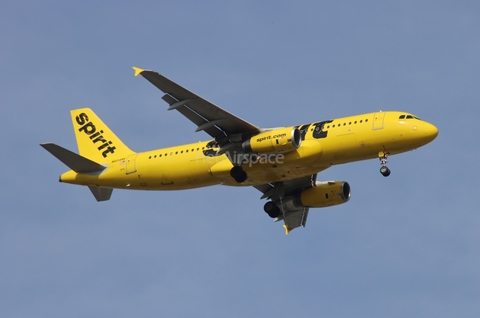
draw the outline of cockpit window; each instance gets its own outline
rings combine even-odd
[[[400,120],[407,119],[412,119],[421,120],[421,119],[415,116],[411,115],[400,115],[399,118]]]

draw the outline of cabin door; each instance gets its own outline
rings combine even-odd
[[[384,127],[384,122],[385,112],[378,112],[374,114],[372,130],[376,130],[383,129]]]
[[[126,160],[126,174],[130,174],[136,172],[136,160],[137,154],[131,154],[133,155],[129,155]]]

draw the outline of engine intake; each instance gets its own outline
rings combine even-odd
[[[292,151],[298,148],[301,144],[301,133],[296,127],[288,127],[286,128],[271,130],[258,134],[243,142],[242,147],[246,153],[250,153],[254,152],[259,153],[284,153]]]
[[[321,207],[325,207],[337,205],[345,203],[349,201],[351,193],[350,190],[350,185],[344,181],[330,181],[328,182],[317,182],[316,186],[305,190],[294,196],[293,201],[294,206],[299,207],[312,207],[316,208]]]

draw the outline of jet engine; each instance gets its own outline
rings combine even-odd
[[[293,127],[284,128],[271,130],[258,134],[245,141],[242,145],[243,149],[246,153],[250,153],[254,152],[259,153],[284,153],[292,151],[298,148],[301,144],[301,133],[297,128]]]
[[[316,208],[332,206],[346,203],[350,198],[350,185],[344,181],[331,181],[327,182],[317,182],[315,187],[309,188],[294,196],[292,202],[295,207],[312,207]]]

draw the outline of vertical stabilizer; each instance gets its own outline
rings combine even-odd
[[[128,156],[130,154],[134,154],[134,152],[127,147],[102,121],[91,109],[87,108],[71,110],[71,115],[79,152],[81,156],[85,157],[99,163],[112,160],[111,159]]]

